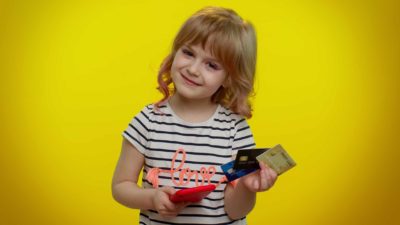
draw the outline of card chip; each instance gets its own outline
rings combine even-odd
[[[241,156],[239,160],[243,162],[244,161],[248,161],[248,156]]]

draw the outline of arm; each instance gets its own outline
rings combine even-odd
[[[165,187],[156,189],[150,188],[145,189],[138,186],[137,184],[140,172],[144,164],[144,156],[130,143],[125,138],[122,144],[122,148],[119,160],[117,164],[112,182],[112,193],[115,200],[120,203],[130,208],[143,209],[150,209],[157,210],[162,216],[169,217],[176,216],[179,211],[186,205],[184,204],[173,204],[168,197],[176,191],[170,187]]]
[[[269,168],[264,163],[260,163],[260,170],[240,178],[235,186],[227,185],[225,189],[225,210],[231,219],[239,219],[244,217],[254,208],[256,200],[256,193],[259,192],[268,190],[274,183],[277,177],[276,172]],[[254,147],[255,145],[252,133],[249,126],[244,118],[239,118],[237,122],[235,122],[235,135],[232,147],[232,149],[239,149],[244,146],[248,147],[250,146]]]
[[[259,192],[265,191],[272,187],[275,182],[277,178],[276,172],[262,163],[260,163],[260,170],[256,172],[243,177],[239,179],[235,187],[231,185],[227,185],[225,192],[225,210],[231,219],[239,219],[244,217],[254,208],[256,200],[256,193]]]
[[[243,183],[240,178],[235,187],[234,185],[228,184],[225,190],[225,210],[230,218],[235,220],[241,218],[245,216],[252,210],[255,205],[256,199],[256,193],[250,191],[245,187],[244,187]]]
[[[151,196],[155,194],[155,189],[141,189],[137,184],[140,172],[143,166],[144,162],[144,156],[132,145],[124,138],[122,145],[122,150],[115,170],[112,184],[112,193],[115,200],[120,203],[130,208],[150,209],[154,208],[151,200]]]

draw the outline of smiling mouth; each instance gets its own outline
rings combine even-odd
[[[191,80],[182,74],[181,75],[186,82],[191,85],[196,86],[201,86],[201,85]]]

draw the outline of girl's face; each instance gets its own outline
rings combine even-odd
[[[219,88],[225,80],[226,76],[226,72],[221,63],[215,58],[211,54],[208,49],[204,50],[200,45],[184,45],[176,52],[171,68],[171,77],[175,87],[176,93],[190,100],[211,99],[211,97]]]

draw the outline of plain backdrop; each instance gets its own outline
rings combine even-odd
[[[398,164],[400,156],[399,141],[399,64],[400,58],[399,31],[400,19],[399,0],[360,1],[321,1],[313,0],[253,1],[190,1],[186,0],[110,1],[46,1],[2,0],[0,6],[0,223],[9,225],[26,224],[98,224],[138,224],[138,211],[123,207],[113,200],[111,194],[111,178],[119,155],[122,138],[121,134],[135,114],[147,104],[158,100],[161,96],[156,89],[156,77],[160,63],[170,50],[173,38],[183,22],[196,11],[205,6],[214,5],[232,8],[256,27],[258,38],[258,58],[254,104],[254,117],[249,120],[258,147],[271,147],[279,143],[286,148],[298,165],[280,177],[274,187],[269,191],[258,195],[256,208],[248,216],[249,224],[302,224],[307,225],[374,224],[399,225],[400,178]]]

